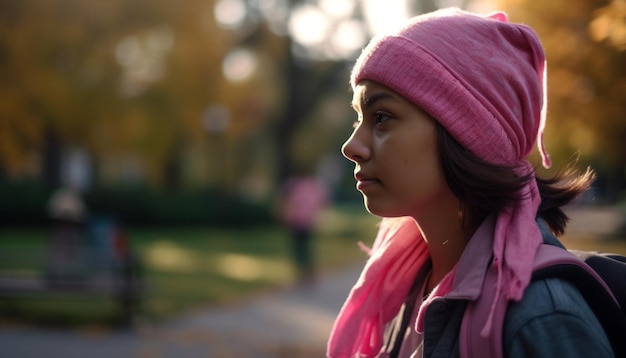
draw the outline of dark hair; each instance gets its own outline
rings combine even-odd
[[[441,125],[437,124],[437,129],[441,160],[445,177],[452,192],[461,202],[463,213],[463,226],[467,235],[471,235],[489,214],[505,209],[510,203],[519,199],[519,192],[529,180],[533,180],[533,173],[523,176],[516,174],[515,166],[504,166],[487,163],[471,153],[459,144]],[[544,219],[554,234],[558,236],[562,234],[569,219],[561,207],[573,201],[589,188],[595,178],[595,174],[589,169],[581,174],[570,166],[546,179],[536,177],[537,183],[542,201],[538,210],[538,216]]]

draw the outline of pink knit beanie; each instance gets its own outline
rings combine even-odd
[[[494,164],[509,165],[527,157],[539,135],[539,148],[546,168],[551,164],[543,146],[542,134],[545,121],[545,58],[541,44],[533,30],[526,26],[507,22],[505,14],[499,13],[485,17],[450,8],[413,18],[407,25],[395,34],[381,36],[372,40],[359,57],[351,75],[351,86],[356,86],[360,81],[368,79],[381,83],[409,99],[431,115],[464,147],[480,158]]]

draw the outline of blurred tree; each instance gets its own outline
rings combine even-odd
[[[51,185],[58,184],[60,162],[64,149],[75,147],[86,148],[96,162],[101,177],[115,178],[128,166],[140,166],[150,182],[176,186],[180,183],[181,155],[186,149],[211,140],[202,121],[202,114],[210,104],[226,100],[231,108],[242,107],[237,101],[250,103],[257,94],[231,85],[222,74],[222,59],[237,40],[236,36],[218,27],[213,16],[213,1],[191,0],[183,2],[140,0],[113,0],[104,2],[92,0],[34,0],[16,1],[2,0],[0,4],[0,148],[0,167],[10,175],[38,174],[30,163],[40,158],[40,171]],[[255,123],[235,120],[239,126],[228,127],[228,132],[241,130],[239,123]],[[263,109],[262,105],[253,115],[257,116]]]
[[[626,0],[611,0],[609,4],[600,8],[595,12],[593,21],[589,24],[589,29],[594,40],[599,41],[606,41],[620,51],[626,51]]]
[[[626,100],[626,60],[625,41],[626,37],[625,14],[626,2],[622,0],[581,0],[574,2],[562,0],[544,1],[520,0],[499,0],[500,6],[508,12],[512,20],[527,23],[537,31],[546,49],[548,61],[548,84],[549,92],[548,121],[546,132],[549,152],[558,160],[570,161],[572,153],[579,152],[582,163],[592,163],[605,185],[607,201],[615,201],[626,184],[626,108],[624,104]]]
[[[49,184],[57,185],[63,152],[71,147],[85,148],[94,160],[98,176],[109,182],[119,180],[124,171],[145,173],[150,182],[176,187],[180,185],[180,176],[188,172],[202,181],[217,175],[227,182],[240,175],[247,163],[245,153],[260,153],[255,135],[270,134],[277,139],[279,173],[288,172],[291,132],[317,104],[317,94],[330,88],[337,81],[345,82],[342,64],[331,59],[319,63],[298,51],[287,30],[290,9],[299,3],[276,2],[270,9],[262,2],[189,0],[184,2],[142,0],[101,2],[93,0],[27,0],[19,2],[0,0],[0,153],[0,168],[13,177],[42,174]],[[190,153],[197,152],[199,147],[210,151],[205,169],[198,169],[198,159],[189,163]],[[237,20],[237,4],[246,6],[244,21]],[[223,116],[206,118],[213,108],[223,108]],[[266,118],[274,118],[274,132],[267,132]],[[219,22],[218,11],[232,22],[229,27]],[[208,178],[201,171],[211,171]]]
[[[347,69],[345,60],[363,44],[358,39],[350,45],[354,48],[346,50],[338,45],[333,46],[331,39],[334,33],[332,29],[338,30],[349,21],[354,21],[353,14],[356,3],[347,1],[337,9],[337,3],[326,1],[307,2],[298,0],[277,1],[272,8],[264,7],[263,2],[236,0],[221,0],[216,6],[234,6],[241,3],[246,9],[246,14],[235,30],[246,33],[241,40],[243,44],[253,44],[257,52],[263,52],[264,47],[274,48],[270,55],[279,70],[278,84],[282,95],[272,113],[273,121],[271,135],[274,139],[276,175],[276,181],[281,182],[292,174],[296,162],[301,162],[304,158],[296,158],[301,151],[295,150],[297,135],[306,125],[307,121],[324,100],[337,94],[338,89],[345,93],[345,87],[339,84],[347,82]],[[306,25],[318,26],[315,30]],[[338,11],[343,13],[334,18]],[[343,7],[350,3],[347,8]]]

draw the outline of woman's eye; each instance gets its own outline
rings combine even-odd
[[[374,114],[375,122],[378,124],[383,122],[389,119],[390,117],[391,116],[386,113],[382,112],[377,112]]]

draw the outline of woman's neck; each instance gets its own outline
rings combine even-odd
[[[432,263],[432,272],[427,283],[427,290],[430,291],[444,278],[446,274],[452,270],[460,258],[469,240],[463,229],[462,218],[459,214],[458,202],[453,210],[442,210],[434,211],[416,218],[417,224],[421,231],[423,238],[427,243]]]

